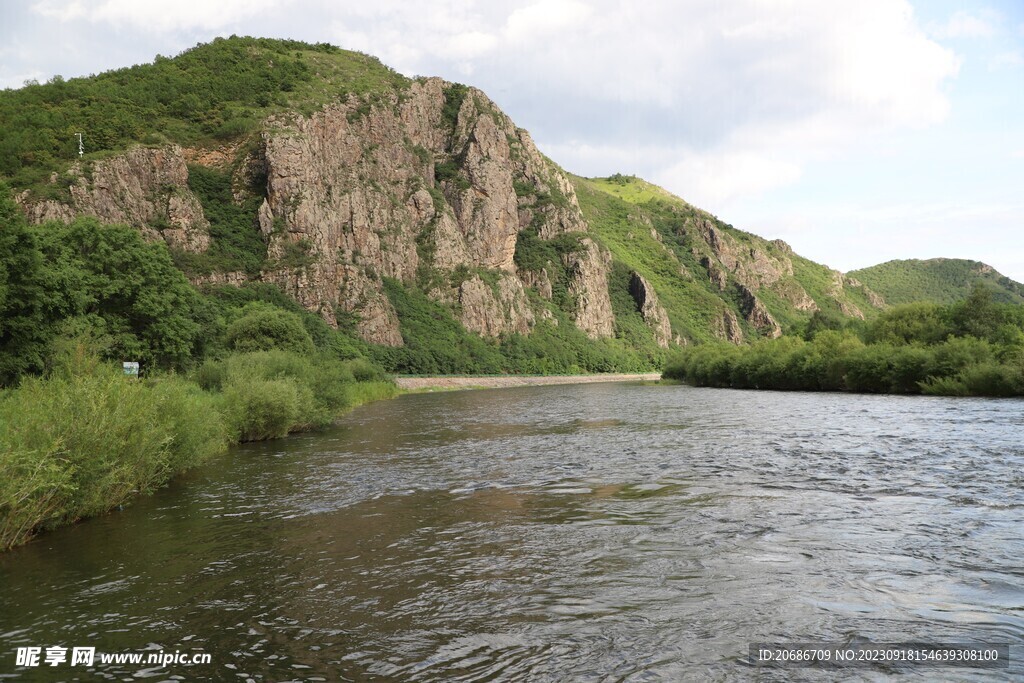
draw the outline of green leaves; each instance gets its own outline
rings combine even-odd
[[[915,304],[891,309],[866,329],[867,346],[850,330],[818,330],[809,343],[798,336],[761,341],[745,348],[712,343],[686,349],[667,367],[663,376],[705,386],[761,389],[847,391],[878,393],[924,393],[938,395],[1024,395],[1024,307],[1008,304],[991,304],[980,294],[968,301],[950,306]],[[969,332],[989,329],[989,338],[978,338]]]
[[[274,307],[268,304],[252,303],[243,308],[243,315],[228,326],[225,337],[228,348],[240,352],[263,351],[275,349],[307,354],[313,353],[314,347],[313,340],[302,324],[302,320],[298,315]]]

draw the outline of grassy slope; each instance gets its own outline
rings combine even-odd
[[[573,180],[583,214],[597,237],[611,251],[614,260],[640,273],[649,280],[669,316],[674,333],[693,340],[710,340],[712,319],[720,318],[727,306],[705,277],[698,277],[703,271],[688,251],[671,249],[652,235],[652,226],[660,237],[652,213],[664,218],[658,207],[653,207],[653,212],[641,211],[629,200],[648,201],[661,198],[652,191],[630,192],[633,188],[613,186],[611,192],[605,190],[609,183],[573,176]],[[643,222],[645,216],[651,224]]]
[[[639,271],[652,282],[673,323],[674,331],[695,341],[711,339],[710,321],[721,316],[723,310],[729,308],[740,316],[735,296],[730,289],[722,292],[708,280],[707,271],[693,254],[693,248],[707,252],[707,246],[688,231],[679,231],[697,220],[710,220],[716,228],[732,237],[741,247],[758,249],[773,257],[783,256],[779,246],[758,236],[736,229],[657,186],[637,178],[614,176],[610,178],[573,178],[584,214],[602,242],[608,246],[616,259]],[[834,275],[829,268],[793,254],[785,254],[793,262],[794,276],[785,277],[770,289],[765,288],[756,293],[785,330],[807,319],[809,314],[796,310],[780,293],[798,284],[826,311],[839,317],[843,313],[829,294]],[[842,297],[870,317],[877,313],[860,290],[845,288]],[[757,334],[743,323],[748,337]],[[653,227],[661,240],[650,235]]]
[[[946,304],[965,299],[977,282],[991,286],[995,301],[1010,303],[1024,303],[1024,285],[1011,280],[979,262],[961,259],[937,259],[925,260],[895,260],[867,268],[850,272],[849,275],[863,282],[881,295],[890,303],[895,305],[923,301]]]

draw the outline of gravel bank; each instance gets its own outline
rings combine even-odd
[[[660,379],[660,373],[647,373],[645,374],[604,374],[561,376],[477,376],[455,377],[399,377],[395,380],[400,389],[407,390],[451,389],[488,388],[496,388],[538,385],[572,384],[601,382],[652,381]]]

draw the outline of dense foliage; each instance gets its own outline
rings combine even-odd
[[[764,389],[1001,396],[1024,395],[1024,306],[995,303],[986,287],[976,287],[969,298],[954,305],[917,304],[894,308],[860,330],[834,321],[808,325],[804,335],[760,341],[746,348],[720,344],[707,344],[686,349],[665,371],[664,376],[701,386]]]
[[[379,369],[364,360],[339,361],[328,354],[305,355],[279,350],[237,354],[204,363],[192,378],[179,375],[156,375],[140,381],[126,378],[118,367],[100,361],[82,340],[69,345],[48,377],[27,377],[17,389],[0,394],[0,551],[23,542],[38,530],[56,527],[105,512],[164,484],[171,477],[223,451],[230,443],[277,438],[292,432],[325,426],[344,410],[370,400],[392,396],[396,390]]]
[[[104,512],[127,501],[133,495],[159,487],[173,475],[198,463],[225,448],[225,427],[218,411],[219,399],[182,378],[168,377],[154,383],[127,380],[118,368],[93,362],[83,364],[81,355],[72,366],[47,378],[30,377],[16,390],[0,395],[0,551],[27,540],[36,530],[58,526]]]
[[[397,313],[405,345],[401,347],[371,347],[371,358],[388,371],[409,374],[576,374],[590,372],[629,372],[648,371],[664,363],[664,352],[655,346],[648,328],[643,330],[647,343],[634,347],[629,337],[591,340],[574,325],[565,312],[553,306],[549,307],[556,322],[540,320],[528,336],[512,334],[498,340],[485,339],[466,330],[452,315],[449,309],[429,299],[426,295],[395,280],[385,279],[385,290]],[[538,307],[546,305],[538,296],[532,303]],[[635,303],[629,303],[630,309],[635,312]]]
[[[28,539],[34,532],[104,512],[224,450],[232,442],[276,438],[295,431],[323,426],[349,407],[396,392],[379,367],[366,360],[367,344],[331,327],[270,284],[217,288],[200,293],[174,265],[164,242],[147,243],[136,229],[101,224],[92,218],[29,227],[4,188],[0,186],[0,387],[0,441],[0,551]],[[141,361],[142,379],[126,378],[118,363],[124,360]]]
[[[53,320],[47,309],[48,303],[45,297],[43,257],[37,243],[36,232],[29,227],[9,194],[8,188],[0,182],[0,385],[10,382],[25,373],[42,369]]]
[[[147,244],[138,231],[127,227],[102,225],[92,218],[79,218],[69,225],[58,223],[28,226],[6,192],[0,187],[0,385],[15,383],[22,374],[43,372],[59,336],[89,335],[108,358],[139,361],[151,368],[181,368],[206,349],[203,328],[211,323],[207,304],[173,264],[164,244]]]
[[[189,188],[201,202],[204,214],[209,222],[210,247],[200,254],[180,251],[173,253],[175,263],[184,271],[190,274],[216,272],[244,271],[252,275],[258,274],[267,263],[267,246],[257,227],[257,212],[263,199],[263,179],[255,179],[253,190],[243,203],[237,205],[233,200],[231,174],[199,165],[190,165],[188,182]]]

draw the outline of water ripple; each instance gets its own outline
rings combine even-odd
[[[189,680],[604,681],[721,680],[835,680],[835,672],[807,669],[751,669],[746,650],[749,641],[1000,641],[1024,645],[1024,426],[1022,401],[762,393],[651,386],[583,385],[408,396],[362,408],[330,432],[244,447],[123,512],[50,534],[0,558],[0,631],[9,645],[91,645],[109,652],[153,649],[211,652],[213,665],[157,670],[113,664],[92,672],[102,678],[182,677]],[[884,680],[909,673],[919,679],[994,680],[1024,676],[1024,665],[1013,659],[1011,671],[859,669],[842,673],[849,680]],[[64,680],[67,671],[20,671],[30,680]],[[0,677],[18,676],[8,662],[0,661]]]

